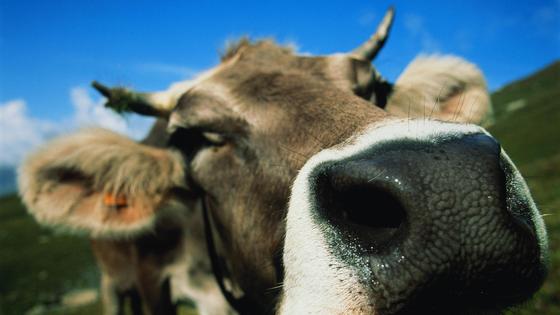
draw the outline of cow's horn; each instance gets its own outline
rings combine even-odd
[[[378,26],[376,31],[370,38],[370,39],[354,50],[349,54],[359,59],[366,60],[373,60],[384,45],[388,36],[394,17],[394,8],[390,7],[387,11],[382,21]]]
[[[148,116],[166,117],[169,116],[169,109],[152,102],[149,99],[149,93],[138,93],[122,87],[118,87],[110,88],[94,80],[91,85],[104,96],[107,98],[106,107],[110,108],[118,113],[128,112],[132,112]]]

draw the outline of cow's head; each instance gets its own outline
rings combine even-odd
[[[254,304],[256,314],[277,311],[282,314],[379,314],[436,312],[466,312],[498,309],[525,299],[541,285],[545,272],[546,241],[543,223],[521,176],[495,139],[475,125],[439,121],[432,118],[463,121],[489,104],[482,79],[462,79],[480,74],[474,67],[455,59],[448,59],[446,73],[436,66],[424,65],[414,79],[405,79],[400,91],[398,81],[385,111],[367,100],[388,97],[370,62],[384,40],[390,22],[386,19],[372,39],[351,53],[314,57],[300,56],[269,41],[253,43],[243,41],[229,50],[221,64],[193,81],[176,86],[177,94],[133,94],[121,89],[112,90],[98,86],[119,108],[166,118],[169,137],[168,148],[148,147],[105,132],[87,131],[58,140],[29,159],[22,169],[20,184],[24,199],[36,215],[45,222],[100,233],[131,233],[148,228],[160,204],[188,191],[189,197],[206,202],[212,218],[218,250],[233,281]],[[404,92],[415,87],[436,92],[421,98]],[[280,295],[278,281],[283,278]],[[283,266],[277,263],[283,254]]]

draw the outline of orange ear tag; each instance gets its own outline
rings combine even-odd
[[[104,193],[106,194],[103,196],[103,204],[109,207],[114,207],[118,208],[125,207],[128,205],[127,199],[125,196],[121,195],[116,195],[108,193]]]

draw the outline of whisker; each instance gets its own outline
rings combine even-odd
[[[459,106],[455,112],[452,119],[453,123],[454,121],[455,123],[459,116],[465,100],[466,98],[466,93],[462,91],[459,102]]]
[[[370,183],[381,176],[385,174],[385,171],[381,171],[381,172],[372,178],[368,180],[368,183]]]
[[[270,287],[265,290],[270,291],[271,291],[280,289],[284,287],[284,283],[282,282],[277,285]]]
[[[316,136],[312,134],[308,134],[307,136],[315,140],[315,142],[319,144],[320,146],[325,147],[326,145],[326,143],[325,143],[317,137]]]
[[[422,102],[423,112],[423,120],[426,121],[426,100],[424,95],[422,96],[423,100]]]
[[[310,158],[304,154],[300,153],[282,145],[279,145],[278,147],[289,152],[290,152],[303,158],[302,160],[298,160],[301,161],[306,161]]]
[[[470,108],[468,116],[468,120],[467,122],[473,121],[472,120],[472,115],[474,106],[475,107],[474,105],[476,101],[475,99],[473,102],[471,102]]]
[[[411,101],[409,97],[407,97],[408,99],[408,111],[407,126],[409,134],[410,132],[410,122],[411,118],[410,114],[411,108]]]
[[[438,94],[437,99],[436,97],[436,102],[434,102],[434,106],[433,106],[429,116],[429,119],[431,119],[433,113],[437,105],[439,107],[440,100],[441,94],[443,90],[443,86],[442,86],[439,91]]]

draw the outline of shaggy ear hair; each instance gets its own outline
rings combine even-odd
[[[424,117],[450,121],[483,125],[489,125],[492,121],[492,108],[484,77],[479,69],[475,66],[458,57],[433,55],[435,56],[418,56],[405,70],[396,81],[393,92],[385,109],[389,112],[402,117],[420,118]]]
[[[129,236],[152,227],[155,220],[155,211],[170,198],[172,192],[175,188],[184,187],[184,165],[179,154],[169,150],[155,148],[137,143],[127,138],[109,131],[100,129],[89,129],[52,141],[29,157],[20,167],[18,182],[20,194],[29,211],[39,223],[70,232],[84,232],[93,237],[104,237]]]

